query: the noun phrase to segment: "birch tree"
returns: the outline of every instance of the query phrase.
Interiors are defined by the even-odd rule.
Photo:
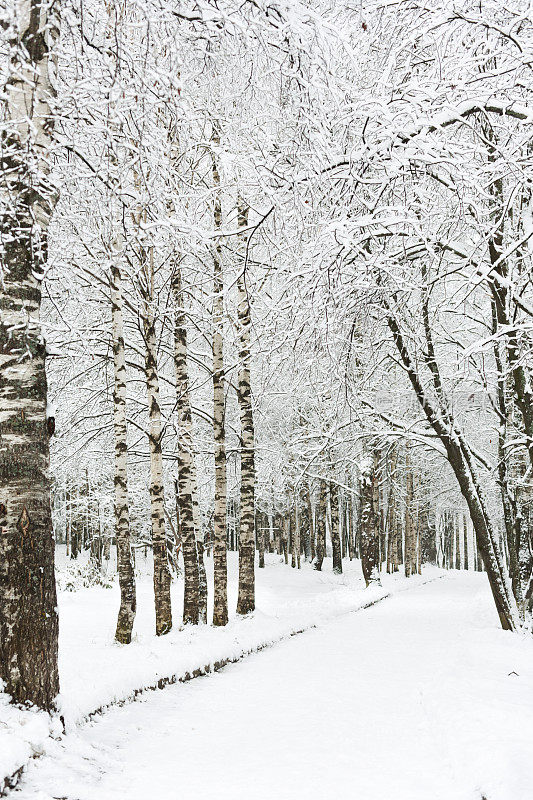
[[[225,432],[225,396],[223,326],[224,312],[224,282],[221,243],[217,240],[213,249],[213,269],[212,342],[213,364],[212,380],[213,386],[213,408],[215,483],[214,514],[213,518],[214,534],[213,556],[214,564],[214,591],[213,624],[217,626],[225,626],[228,620],[227,583],[227,549],[226,516],[227,488]],[[222,207],[220,189],[220,176],[216,150],[220,143],[219,125],[215,121],[212,134],[211,169],[214,188],[213,213],[215,228],[220,228],[222,223]]]
[[[0,194],[1,198],[0,235],[1,282],[0,365],[2,400],[0,450],[0,676],[14,701],[33,704],[51,710],[59,690],[57,657],[58,647],[58,627],[54,563],[54,544],[50,503],[49,436],[45,362],[46,348],[39,319],[43,276],[47,268],[49,224],[58,196],[49,174],[54,118],[51,110],[53,95],[53,47],[58,35],[60,4],[26,0],[4,5],[2,25],[8,71],[2,94]]]
[[[199,562],[197,550],[193,504],[193,493],[196,489],[196,483],[192,436],[192,424],[187,363],[187,333],[185,323],[184,302],[182,286],[181,267],[178,261],[174,267],[172,285],[175,307],[175,325],[174,334],[178,427],[178,499],[181,539],[185,573],[184,582],[184,595],[183,620],[185,624],[199,624]]]
[[[379,569],[379,518],[376,503],[378,476],[377,467],[378,459],[375,454],[373,458],[369,456],[365,457],[360,465],[360,537],[361,559],[363,574],[367,587],[373,583],[380,584]]]
[[[126,379],[126,371],[120,260],[122,256],[122,248],[119,239],[115,244],[112,255],[111,276],[112,331],[114,366],[114,392],[113,396],[115,455],[115,473],[114,477],[115,495],[115,529],[117,553],[117,566],[120,588],[120,605],[115,636],[117,641],[124,644],[130,643],[136,610],[136,590],[130,540],[130,526],[128,492],[127,463]]]
[[[240,503],[239,564],[239,583],[237,607],[237,613],[245,615],[255,610],[255,466],[254,425],[250,377],[251,343],[251,317],[250,302],[246,280],[248,257],[248,245],[242,259],[242,265],[237,280],[238,303],[237,308],[239,327],[239,353],[238,398],[241,427],[241,480]],[[241,230],[246,228],[248,223],[248,209],[240,200],[238,211],[238,226]]]
[[[139,284],[142,301],[142,320],[145,351],[145,372],[149,419],[150,481],[151,528],[152,532],[154,593],[156,620],[156,635],[168,634],[172,627],[172,616],[170,586],[171,579],[168,562],[165,522],[165,508],[163,474],[161,416],[159,398],[159,380],[157,366],[157,340],[155,327],[156,323],[154,309],[154,257],[153,246],[147,251],[141,243],[140,248],[141,271]],[[136,221],[138,227],[140,222],[140,215]],[[183,529],[183,518],[181,524]]]

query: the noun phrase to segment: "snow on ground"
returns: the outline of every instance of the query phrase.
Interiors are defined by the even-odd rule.
[[[323,572],[317,573],[307,563],[298,571],[284,564],[278,555],[266,555],[266,570],[257,570],[257,611],[248,619],[232,619],[227,627],[216,629],[208,626],[180,629],[184,583],[179,579],[173,583],[174,630],[166,636],[156,638],[151,565],[138,555],[138,608],[134,631],[134,641],[127,647],[113,642],[119,599],[119,588],[115,580],[110,587],[94,586],[69,592],[66,587],[79,585],[84,568],[66,558],[63,548],[58,548],[58,599],[60,622],[60,670],[61,692],[58,705],[68,731],[97,709],[129,698],[139,689],[156,685],[159,680],[175,676],[179,677],[219,661],[238,658],[243,654],[284,638],[294,632],[357,608],[416,582],[440,574],[436,569],[408,582],[400,576],[384,576],[384,586],[365,590],[359,562],[347,563],[344,576],[332,575],[331,559],[325,559]],[[0,791],[5,776],[10,776],[33,755],[43,752],[50,733],[57,734],[58,720],[50,721],[48,716],[10,706],[5,695],[0,694]],[[229,553],[229,604],[231,612],[235,609],[237,592],[237,554]],[[212,587],[212,559],[207,559],[208,582]],[[113,564],[109,564],[109,574],[113,574]]]
[[[267,555],[265,570],[257,570],[256,613],[247,619],[232,619],[226,628],[181,626],[183,598],[183,583],[181,578],[173,583],[172,592],[174,629],[164,637],[154,637],[155,617],[150,564],[141,567],[141,577],[137,584],[138,606],[132,645],[122,646],[113,643],[119,600],[118,585],[110,589],[96,587],[61,593],[59,601],[60,625],[60,667],[61,685],[60,708],[67,725],[78,722],[94,710],[127,697],[138,688],[153,685],[158,680],[175,674],[181,675],[222,659],[235,658],[246,652],[329,618],[357,608],[409,584],[400,575],[383,577],[384,586],[365,589],[359,562],[348,564],[344,576],[333,576],[330,561],[324,563],[324,572],[318,573],[307,564],[299,571],[285,565],[278,555]],[[229,584],[228,595],[230,612],[235,609],[237,597],[238,554],[229,553]],[[414,581],[423,581],[442,572],[431,569]],[[212,587],[212,559],[207,559],[208,583]],[[209,619],[213,610],[209,605]]]
[[[532,800],[533,775],[529,736],[533,723],[533,643],[529,637],[499,631],[485,574],[451,573],[444,578],[406,591],[360,613],[346,614],[207,677],[143,695],[137,702],[114,708],[49,746],[47,756],[32,763],[21,787],[20,800],[94,800],[176,800],[183,797],[260,800],[328,800],[342,797],[374,800]],[[262,598],[269,598],[269,581],[284,583],[274,567],[260,579]],[[323,575],[324,595],[340,591]],[[286,585],[287,605],[295,601],[296,591]],[[302,573],[302,585],[310,588],[311,578]],[[314,605],[315,595],[309,590],[309,605]]]

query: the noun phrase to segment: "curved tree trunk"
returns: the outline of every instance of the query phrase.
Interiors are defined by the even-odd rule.
[[[507,572],[498,544],[498,537],[488,513],[484,495],[474,468],[473,457],[461,431],[456,425],[448,409],[443,402],[438,411],[421,383],[417,367],[412,360],[395,317],[389,314],[387,320],[394,342],[421,407],[429,423],[446,449],[447,458],[453,470],[468,507],[476,535],[477,544],[485,567],[500,620],[503,629],[512,630],[519,626],[519,615]],[[431,349],[428,355],[433,371],[437,370],[434,355]],[[436,382],[442,396],[442,388],[437,374]]]
[[[18,0],[13,5],[15,19],[5,21],[4,35],[9,36],[11,46],[7,80],[3,90],[2,170],[0,174],[1,205],[0,228],[1,245],[0,330],[0,679],[15,702],[33,703],[44,709],[52,709],[59,690],[58,665],[58,626],[54,562],[54,542],[51,519],[45,347],[40,326],[41,284],[47,261],[48,227],[57,197],[49,176],[48,152],[51,142],[52,119],[49,102],[53,92],[48,73],[49,54],[58,33],[58,7],[35,0]]]

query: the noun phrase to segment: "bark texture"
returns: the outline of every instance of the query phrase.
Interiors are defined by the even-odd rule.
[[[213,529],[214,593],[213,626],[225,626],[228,621],[227,586],[227,540],[226,527],[227,479],[226,470],[224,372],[223,343],[224,294],[222,256],[222,249],[218,239],[213,254],[214,286],[214,294],[212,315],[213,329],[213,403],[214,437],[215,485]],[[222,212],[220,194],[220,180],[216,152],[212,151],[212,176],[215,189],[214,210],[214,227],[220,229],[222,221]],[[213,128],[212,142],[215,148],[221,143],[216,123]]]
[[[396,485],[397,449],[395,446],[392,451],[390,462],[389,492],[388,499],[388,519],[387,523],[388,531],[387,554],[387,573],[397,572],[399,568],[399,548],[398,544],[401,539],[401,527],[399,519]]]
[[[367,586],[373,583],[380,583],[379,570],[379,521],[376,504],[377,464],[377,456],[373,460],[367,457],[361,466],[360,501],[360,546],[363,575]]]
[[[243,254],[243,267],[237,279],[237,291],[238,299],[237,312],[239,327],[239,354],[240,366],[238,378],[238,399],[241,428],[241,473],[239,551],[239,577],[237,613],[243,615],[255,610],[255,533],[254,526],[255,504],[255,456],[253,411],[252,406],[250,372],[251,348],[250,338],[251,328],[251,311],[246,281],[247,255]],[[246,228],[248,221],[248,209],[240,203],[238,217],[238,228]]]
[[[172,289],[175,308],[174,347],[174,360],[176,380],[178,431],[178,496],[181,542],[184,565],[184,590],[183,623],[188,624],[199,624],[199,572],[193,502],[193,494],[196,490],[196,480],[192,440],[192,422],[190,402],[187,360],[187,335],[183,302],[181,267],[177,263],[173,270]],[[203,541],[202,543],[202,565],[203,563]],[[196,515],[199,519],[198,509]]]
[[[331,517],[331,531],[330,533],[332,545],[333,565],[333,572],[336,574],[342,574],[342,561],[341,544],[339,524],[339,504],[338,487],[336,483],[330,481],[330,495]]]
[[[316,556],[313,565],[316,570],[321,571],[324,558],[326,554],[326,524],[327,502],[327,483],[323,480],[319,480],[319,490],[318,503],[316,512]]]
[[[126,411],[126,371],[123,320],[123,308],[118,247],[115,252],[111,273],[111,293],[114,370],[114,392],[113,396],[115,464],[114,489],[115,532],[117,551],[117,566],[120,589],[120,602],[115,639],[122,644],[130,644],[136,609],[136,587],[130,540],[130,526],[127,481],[127,434]]]
[[[171,577],[168,563],[166,538],[162,451],[161,435],[162,435],[159,399],[159,384],[157,368],[157,346],[154,317],[151,298],[146,298],[144,304],[143,322],[145,346],[145,369],[149,418],[150,478],[151,527],[152,531],[154,573],[154,593],[156,620],[156,635],[164,635],[172,629],[172,618],[170,588]]]
[[[416,514],[414,502],[414,480],[413,471],[409,454],[409,447],[407,442],[406,447],[405,465],[406,471],[406,493],[405,516],[405,538],[404,561],[404,567],[406,578],[417,573],[417,547],[416,536],[417,538]]]
[[[467,570],[469,569],[468,542],[468,532],[467,517],[465,513],[463,516],[463,539],[464,561],[464,569]]]
[[[474,458],[462,432],[451,415],[443,390],[432,344],[426,303],[423,312],[428,348],[426,358],[432,377],[437,398],[436,403],[428,395],[421,381],[417,367],[411,357],[395,317],[389,313],[387,322],[400,357],[421,407],[429,423],[446,449],[447,458],[453,470],[468,507],[473,524],[480,553],[486,570],[502,628],[512,630],[519,625],[518,611],[510,583],[509,577],[498,544],[498,536],[488,512],[485,497],[474,466]]]
[[[1,280],[0,285],[0,406],[0,678],[14,701],[52,710],[59,688],[57,659],[58,631],[54,569],[54,542],[51,519],[45,345],[40,328],[41,283],[47,262],[48,226],[58,197],[49,179],[49,154],[53,121],[49,105],[53,90],[49,76],[50,52],[58,33],[59,2],[55,7],[32,0],[14,3],[15,18],[5,21],[3,35],[9,40],[10,52],[7,81],[3,88],[0,187],[1,202],[0,233]]]
[[[262,512],[258,512],[256,516],[256,537],[258,548],[259,557],[258,568],[265,568],[265,550],[267,546],[268,520],[267,515]]]

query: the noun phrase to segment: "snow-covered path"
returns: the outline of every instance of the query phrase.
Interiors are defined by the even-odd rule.
[[[533,796],[533,765],[529,741],[533,726],[533,649],[530,640],[498,631],[485,576],[462,573],[402,593],[366,611],[343,616],[318,629],[290,639],[211,676],[144,695],[139,701],[113,710],[54,746],[54,751],[32,765],[18,798],[67,798],[71,800],[172,800],[179,798],[230,800],[323,800],[343,797],[370,800],[528,800]]]

